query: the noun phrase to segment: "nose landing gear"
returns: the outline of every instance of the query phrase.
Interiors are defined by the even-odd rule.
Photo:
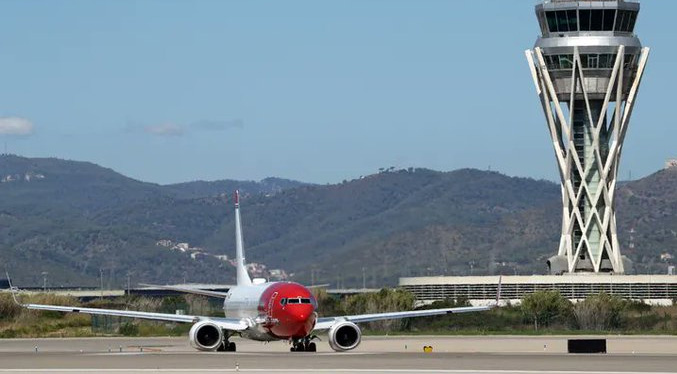
[[[312,340],[317,337],[313,335],[299,339],[294,339],[292,342],[292,346],[290,349],[291,352],[316,352],[317,350],[316,344]]]

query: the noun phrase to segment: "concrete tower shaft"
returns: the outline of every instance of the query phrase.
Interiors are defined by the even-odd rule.
[[[614,200],[618,168],[623,142],[648,56],[649,48],[643,48],[634,31],[640,3],[623,1],[586,1],[552,0],[536,5],[536,13],[542,33],[532,50],[527,50],[526,54],[552,139],[561,179],[563,209],[562,230],[558,253],[547,262],[553,274],[581,272],[604,272],[625,273],[630,262],[621,255],[617,236]]]

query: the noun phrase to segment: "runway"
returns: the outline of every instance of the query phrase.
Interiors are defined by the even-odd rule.
[[[335,373],[460,373],[517,374],[545,373],[549,374],[618,373],[677,373],[677,337],[608,337],[608,355],[571,355],[566,353],[566,337],[365,337],[362,344],[355,351],[339,353],[331,351],[325,341],[319,343],[317,353],[291,353],[285,341],[266,344],[234,338],[239,348],[237,353],[199,352],[192,349],[185,338],[93,338],[71,339],[16,339],[0,340],[0,373],[79,372],[131,373],[138,372],[183,373],[203,372],[216,373],[222,372]],[[433,353],[423,353],[423,345],[433,346]]]

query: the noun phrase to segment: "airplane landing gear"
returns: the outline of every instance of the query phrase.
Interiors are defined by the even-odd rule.
[[[236,344],[233,342],[229,342],[228,340],[224,340],[217,350],[219,352],[236,352]]]
[[[291,352],[316,352],[317,348],[315,343],[311,341],[315,336],[310,336],[300,339],[294,339],[292,343],[292,347],[290,349]]]

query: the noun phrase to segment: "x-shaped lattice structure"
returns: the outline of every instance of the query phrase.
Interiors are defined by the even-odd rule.
[[[578,47],[574,47],[570,86],[567,92],[553,82],[556,78],[548,68],[541,48],[525,51],[537,91],[540,98],[553,144],[562,183],[561,187],[563,208],[562,231],[558,255],[567,257],[569,273],[580,270],[624,272],[617,234],[614,200],[618,169],[623,143],[649,53],[649,48],[642,48],[637,67],[625,63],[625,47],[620,45],[617,51],[615,61],[603,99],[594,97],[586,80],[587,71],[582,63]],[[612,269],[602,267],[603,260],[609,260]],[[624,74],[635,74],[625,78]]]

